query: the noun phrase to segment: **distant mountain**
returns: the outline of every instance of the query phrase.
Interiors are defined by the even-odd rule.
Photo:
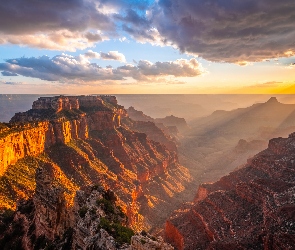
[[[226,173],[228,173],[257,153],[265,148],[269,139],[275,137],[284,137],[295,131],[295,104],[283,104],[278,102],[276,98],[270,98],[266,103],[258,103],[246,108],[242,108],[229,111],[218,110],[206,117],[190,122],[190,129],[180,141],[179,151],[181,163],[190,166],[190,170],[195,172],[194,176],[202,176],[202,181],[212,181],[216,180]],[[248,145],[241,150],[240,139],[247,141]],[[252,143],[259,140],[259,143]]]
[[[255,104],[247,108],[242,108],[229,111],[225,111],[219,110],[214,112],[209,116],[199,119],[190,125],[192,128],[190,135],[205,135],[209,137],[226,135],[228,137],[233,137],[238,136],[241,138],[250,139],[252,135],[256,140],[258,135],[268,140],[272,135],[266,136],[265,132],[278,131],[295,125],[295,104],[285,104],[278,102],[276,98],[272,97],[267,102],[263,103]]]
[[[184,118],[180,118],[172,115],[171,116],[167,116],[164,118],[155,118],[155,119],[145,114],[141,111],[136,110],[135,108],[131,106],[127,110],[128,115],[132,120],[136,121],[151,122],[155,123],[157,127],[158,127],[167,133],[173,136],[173,137],[177,137],[179,131],[183,132],[187,130],[188,126],[185,119]]]

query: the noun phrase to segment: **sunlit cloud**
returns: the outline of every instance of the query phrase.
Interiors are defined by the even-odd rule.
[[[120,53],[117,51],[110,51],[106,53],[104,52],[100,52],[100,53],[90,50],[88,50],[84,55],[85,57],[93,59],[95,58],[95,59],[112,60],[124,62],[126,62],[126,58],[125,58],[124,54]]]
[[[107,60],[114,60],[118,61],[125,62],[126,60],[125,56],[121,53],[120,53],[117,51],[110,51],[106,53],[101,52],[100,55],[102,59]]]
[[[99,56],[103,57],[103,53],[97,53],[89,50],[87,53],[78,56],[74,56],[63,54],[51,58],[47,56],[38,57],[9,59],[4,63],[0,63],[0,69],[11,74],[19,75],[49,81],[57,81],[68,84],[73,83],[92,83],[112,81],[124,81],[128,78],[134,79],[138,83],[147,83],[151,82],[156,83],[168,83],[170,82],[174,84],[181,82],[173,78],[184,77],[195,77],[201,75],[205,72],[200,63],[194,58],[189,60],[183,59],[179,59],[175,61],[167,62],[159,62],[153,63],[145,60],[141,60],[134,65],[132,64],[127,64],[114,68],[112,66],[102,67],[97,64],[90,61],[91,58],[95,58]],[[116,56],[121,53],[115,53]]]
[[[115,25],[110,16],[99,11],[96,7],[96,1],[80,0],[73,1],[63,0],[40,1],[20,0],[13,0],[0,3],[0,34],[1,36],[0,43],[5,44],[15,44],[24,45],[37,48],[48,49],[74,51],[77,49],[84,49],[93,46],[95,42],[101,41],[116,33]]]

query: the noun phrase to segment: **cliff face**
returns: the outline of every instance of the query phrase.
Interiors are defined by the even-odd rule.
[[[188,171],[178,163],[176,148],[174,142],[160,130],[162,140],[153,140],[141,130],[134,130],[133,121],[124,122],[129,119],[125,109],[117,103],[116,98],[111,96],[87,96],[69,97],[60,96],[48,98],[40,98],[34,102],[32,109],[23,113],[18,113],[11,119],[11,123],[0,125],[0,207],[15,209],[17,200],[31,198],[34,194],[39,195],[42,189],[47,191],[38,198],[41,202],[37,206],[37,229],[49,238],[64,231],[65,222],[72,214],[55,212],[74,205],[72,200],[76,190],[83,186],[98,183],[105,188],[114,190],[120,198],[118,202],[129,218],[129,224],[136,229],[149,228],[159,221],[163,220],[163,207],[168,206],[172,210],[175,195],[185,189],[185,185],[191,180]],[[50,166],[54,169],[47,175],[52,175],[59,182],[63,181],[64,185],[62,189],[56,188],[51,182],[39,185],[38,179],[46,178],[41,174]],[[155,128],[153,124],[148,123],[143,125],[152,135]],[[59,202],[65,194],[67,203]]]
[[[178,130],[183,132],[187,130],[189,128],[184,118],[180,118],[172,115],[168,116],[164,117],[166,118],[156,118],[155,121],[157,123],[161,123],[168,127],[170,126],[174,126],[178,128]]]
[[[165,231],[166,239],[173,243],[179,249],[293,249],[295,242],[295,183],[294,179],[295,173],[294,161],[295,157],[295,139],[293,133],[287,138],[279,138],[270,140],[268,148],[257,155],[249,161],[245,167],[230,174],[222,178],[218,181],[212,184],[205,184],[201,185],[195,199],[194,204],[185,209],[176,211],[166,223]]]
[[[155,119],[151,117],[146,115],[141,111],[137,110],[133,107],[129,107],[126,111],[127,111],[128,115],[132,120],[142,122],[151,122],[155,123],[157,127],[164,131],[166,134],[170,134],[171,136],[176,137],[178,136],[179,131],[183,132],[189,128],[184,118],[180,118],[172,115],[171,116],[167,116],[164,118],[157,118]]]
[[[113,250],[120,249],[139,250],[150,249],[169,250],[173,249],[170,244],[165,243],[161,237],[156,238],[144,232],[134,235],[133,230],[128,227],[128,219],[121,207],[117,205],[117,196],[111,191],[97,185],[94,186],[90,185],[76,192],[75,196],[68,197],[68,194],[72,191],[67,184],[68,180],[60,175],[62,175],[55,166],[49,164],[45,164],[37,170],[37,187],[38,191],[35,193],[34,198],[19,204],[16,212],[5,211],[4,213],[0,213],[0,244],[3,249],[86,249],[92,249]]]

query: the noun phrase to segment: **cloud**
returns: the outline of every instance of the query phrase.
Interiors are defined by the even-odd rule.
[[[295,18],[295,7],[294,0],[286,0],[282,1],[270,0],[248,0],[246,1],[234,0],[223,1],[213,0],[206,1],[202,0],[159,0],[142,16],[132,12],[128,12],[119,18],[123,22],[122,29],[127,32],[135,38],[141,41],[151,42],[156,41],[163,44],[176,46],[182,52],[199,56],[211,61],[236,63],[241,65],[245,65],[249,62],[253,62],[260,61],[271,58],[288,57],[295,55],[295,32],[294,28]],[[150,32],[153,28],[157,32],[153,34]]]
[[[125,56],[121,53],[120,53],[117,51],[108,51],[110,52],[106,53],[101,52],[100,55],[102,59],[107,60],[115,60],[119,61],[124,62],[126,61]]]
[[[124,62],[126,61],[124,54],[120,53],[117,51],[110,51],[106,53],[102,52],[98,53],[91,50],[89,50],[83,55],[86,57],[92,59],[96,58],[97,59],[110,60],[114,60]]]
[[[132,18],[132,13],[143,12],[150,6],[152,1],[148,0],[143,1],[129,0],[56,0],[44,1],[22,0],[11,0],[7,1],[0,1],[0,44],[15,44],[44,49],[61,50],[74,51],[78,49],[83,49],[93,47],[95,42],[103,41],[110,38],[120,38],[117,28],[117,23],[118,19],[115,16],[127,11],[129,13],[128,18]]]
[[[59,0],[43,1],[21,0],[0,1],[0,44],[15,44],[44,49],[71,51],[93,47],[98,42],[112,38],[121,39],[126,32],[137,41],[142,43],[146,42],[157,45],[170,45],[178,48],[181,52],[204,58],[211,61],[235,63],[241,65],[246,65],[250,62],[262,61],[270,58],[289,57],[295,56],[295,31],[294,27],[295,19],[295,7],[294,0],[277,1],[273,0],[248,0],[244,1],[236,0],[223,1],[219,0],[155,0],[146,0],[142,1],[132,0]],[[111,54],[102,56],[112,58]]]
[[[150,62],[145,60],[143,61],[139,61],[137,65],[137,68],[142,75],[147,76],[153,76],[172,75],[176,77],[192,77],[200,75],[203,72],[200,70],[200,66],[199,64],[195,58],[193,58],[189,60],[183,59],[179,59],[175,61],[171,62],[157,62],[154,64]]]
[[[81,83],[86,82],[91,83],[107,81],[123,81],[127,78],[134,78],[138,83],[143,82],[167,82],[166,76],[172,78],[184,77],[192,77],[201,75],[204,72],[201,66],[195,58],[189,60],[181,59],[171,62],[160,62],[152,63],[148,61],[141,60],[136,65],[128,64],[115,68],[108,66],[104,68],[95,63],[91,63],[85,55],[73,56],[63,54],[50,58],[47,56],[38,57],[9,59],[4,63],[0,63],[0,70],[6,71],[15,74],[50,81],[57,81],[67,83]],[[92,51],[88,52],[89,58],[93,58],[89,55],[97,55]],[[169,79],[170,82],[176,82],[172,80]]]
[[[11,0],[4,3],[2,0],[0,3],[0,43],[7,43],[25,45],[40,48],[63,50],[68,49],[72,51],[85,48],[92,46],[94,42],[105,40],[110,35],[115,35],[116,31],[116,26],[109,14],[105,14],[100,10],[101,2],[92,0],[60,0],[42,1],[20,0]]]
[[[1,72],[2,76],[18,76],[18,74],[7,71],[3,71]]]
[[[95,58],[98,59],[101,57],[100,54],[100,53],[95,52],[91,50],[88,50],[84,55],[85,57],[93,59]]]
[[[0,7],[0,29],[3,34],[22,34],[61,30],[78,31],[83,31],[91,27],[101,30],[107,30],[111,29],[113,25],[108,16],[101,13],[96,7],[95,1],[77,0],[52,0],[48,2],[41,1],[21,0],[11,0],[7,2],[1,2]]]
[[[59,50],[75,51],[78,49],[85,49],[94,46],[95,42],[96,41],[90,40],[85,36],[89,33],[84,34],[80,32],[72,32],[65,30],[60,31],[41,34],[27,35],[5,35],[0,38],[0,44],[11,43],[9,44],[14,44],[27,45],[31,47],[42,49]]]
[[[23,83],[19,82],[13,82],[9,81],[5,82],[7,81],[1,81],[0,79],[0,84],[9,85],[20,85]]]

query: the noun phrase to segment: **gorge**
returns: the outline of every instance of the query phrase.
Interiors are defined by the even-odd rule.
[[[287,138],[271,139],[267,150],[257,153],[267,147],[267,140],[273,136],[290,133],[294,128],[294,105],[285,105],[272,98],[267,102],[231,111],[217,111],[210,115],[187,124],[185,120],[172,115],[155,119],[132,107],[124,109],[114,96],[56,96],[52,97],[41,97],[33,103],[31,110],[13,115],[9,123],[0,123],[0,222],[0,243],[12,248],[41,249],[48,247],[54,249],[164,249],[173,249],[170,245],[146,231],[160,235],[177,249],[291,249],[294,244],[295,207],[294,192],[294,133]],[[270,127],[262,131],[260,127],[266,124]],[[280,112],[271,113],[272,109]],[[246,163],[247,156],[252,156]]]

